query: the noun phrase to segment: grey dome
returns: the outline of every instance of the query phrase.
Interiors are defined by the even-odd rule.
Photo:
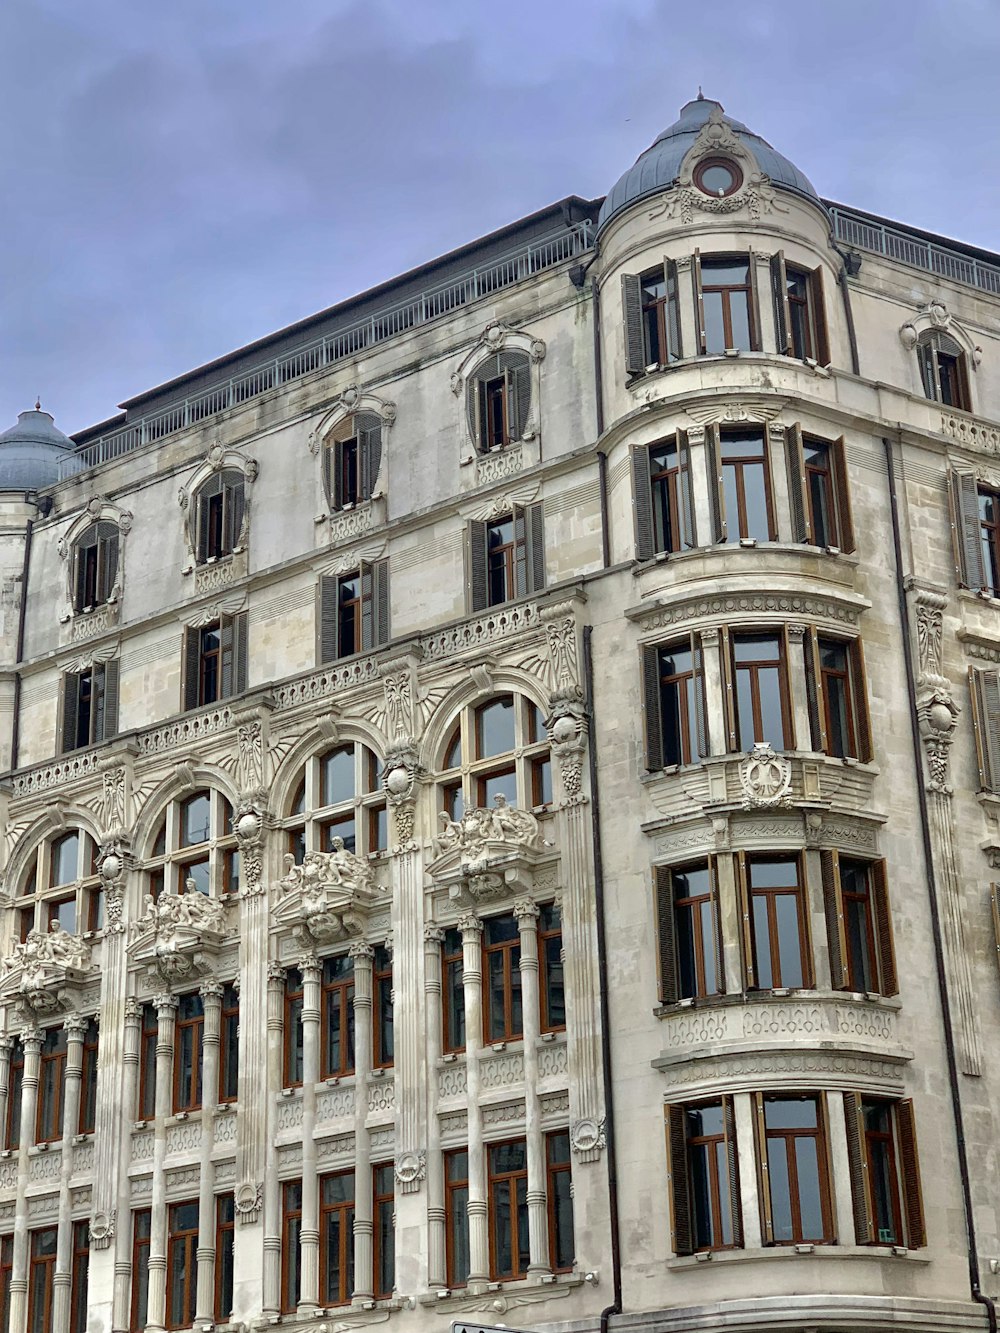
[[[682,162],[714,108],[723,109],[718,102],[700,96],[681,108],[679,119],[662,133],[618,181],[607,195],[598,216],[598,229],[635,200],[667,188],[677,179]],[[729,116],[722,115],[723,122],[745,143],[772,184],[798,192],[818,201],[816,190],[803,173],[745,125]]]
[[[37,490],[53,484],[59,480],[61,475],[60,465],[74,449],[74,442],[55,427],[53,417],[36,405],[35,409],[19,413],[17,424],[0,434],[0,490]]]

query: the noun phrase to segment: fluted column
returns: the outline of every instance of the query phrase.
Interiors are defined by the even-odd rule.
[[[29,1162],[29,1148],[34,1142],[41,1047],[44,1033],[34,1028],[26,1028],[20,1035],[24,1056],[24,1069],[22,1078],[17,1180],[17,1200],[14,1225],[13,1263],[10,1290],[10,1330],[24,1329],[27,1315],[28,1239],[27,1191]]]
[[[67,1038],[67,1051],[65,1068],[60,1171],[59,1212],[56,1261],[53,1284],[52,1333],[68,1333],[70,1316],[73,1225],[71,1218],[69,1181],[72,1173],[73,1142],[79,1123],[84,1033],[87,1025],[86,1020],[72,1013],[63,1020]]]
[[[538,1044],[540,1033],[539,963],[537,925],[540,910],[529,898],[515,901],[514,912],[519,928],[522,1003],[526,1141],[527,1147],[527,1199],[529,1226],[529,1276],[549,1272],[545,1147],[541,1124],[541,1110],[538,1092]]]
[[[372,1049],[372,972],[374,950],[362,941],[352,946],[350,952],[354,966],[355,1072],[355,1222],[354,1227],[355,1269],[354,1304],[363,1304],[373,1299],[373,1231],[370,1138],[367,1127],[368,1098]]]
[[[809,751],[813,748],[808,703],[803,683],[807,680],[805,665],[806,646],[805,641],[806,626],[800,622],[787,625],[789,652],[788,670],[790,679],[801,684],[791,691],[791,700],[794,735],[794,748],[801,751]],[[767,737],[776,750],[780,748],[775,743],[776,738]],[[786,739],[785,749],[793,748]]]
[[[702,655],[702,665],[706,698],[710,700],[721,700],[724,694],[723,677],[719,631],[715,626],[701,630],[699,635]],[[724,709],[717,707],[707,709],[706,725],[708,734],[706,738],[709,755],[724,755],[728,749],[728,736]]]
[[[204,982],[200,991],[203,1003],[202,1066],[202,1116],[200,1149],[199,1218],[197,1260],[196,1323],[214,1321],[215,1211],[214,1187],[215,1171],[212,1156],[214,1144],[215,1112],[218,1102],[221,1011],[223,987],[217,980]]]
[[[470,913],[459,920],[463,943],[463,988],[466,1030],[466,1058],[469,1183],[468,1188],[468,1206],[470,1259],[469,1288],[489,1281],[488,1208],[486,1167],[480,1094],[480,1056],[483,1028],[482,999],[482,921]]]
[[[0,1146],[3,1142],[2,1135],[7,1122],[7,1114],[9,1091],[11,1054],[13,1049],[14,1039],[12,1035],[0,1035]]]
[[[167,1210],[165,1192],[166,1120],[172,1113],[173,1068],[175,1025],[178,1002],[174,995],[162,994],[153,999],[158,1019],[156,1057],[156,1081],[150,1243],[147,1265],[148,1273],[147,1330],[152,1333],[163,1329],[165,1321],[167,1244]]]
[[[269,1150],[264,1157],[263,1202],[264,1231],[263,1292],[262,1312],[266,1316],[276,1316],[280,1308],[281,1229],[281,1190],[277,1170],[276,1154]],[[275,963],[269,963],[267,969],[266,1104],[265,1133],[267,1146],[274,1143],[276,1117],[276,1093],[282,1083],[284,988],[286,975],[285,970]]]
[[[122,1101],[118,1109],[120,1130],[116,1141],[118,1154],[116,1207],[112,1219],[112,1235],[103,1240],[105,1246],[113,1238],[115,1249],[112,1325],[116,1333],[129,1327],[131,1280],[131,1232],[129,1167],[132,1151],[131,1123],[137,1109],[142,1011],[142,1005],[132,997],[124,1000]],[[115,1215],[121,1222],[114,1226]]]
[[[321,969],[316,957],[302,958],[299,965],[303,981],[302,1028],[303,1032],[302,1155],[301,1280],[299,1311],[313,1311],[317,1308],[319,1295],[319,1191],[316,1164],[315,1128],[317,1107],[316,1088],[320,1075],[320,989]]]
[[[445,935],[439,926],[427,925],[424,930],[425,1041],[428,1073],[427,1092],[427,1154],[428,1286],[431,1290],[444,1288],[447,1280],[446,1244],[446,1214],[444,1198],[443,1161],[438,1113],[438,1066],[441,1053],[442,1009],[441,946]]]

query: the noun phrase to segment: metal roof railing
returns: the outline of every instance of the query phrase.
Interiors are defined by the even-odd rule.
[[[835,206],[829,206],[837,238],[849,245],[876,253],[948,279],[971,285],[994,295],[1000,294],[1000,267],[985,263],[959,250],[935,244],[915,235],[852,213]]]
[[[61,476],[66,477],[109,462],[314,371],[338,363],[413,328],[438,319],[463,306],[511,286],[590,249],[592,245],[592,221],[586,219],[513,250],[491,264],[475,267],[444,283],[430,286],[409,300],[377,308],[368,316],[278,357],[264,361],[246,373],[223,380],[200,393],[174,403],[160,411],[142,415],[84,445],[62,462]]]

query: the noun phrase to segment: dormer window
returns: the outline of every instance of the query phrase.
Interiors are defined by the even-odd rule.
[[[235,469],[226,469],[212,475],[198,491],[196,498],[196,513],[197,531],[196,558],[199,565],[231,555],[240,544],[245,517],[245,483],[243,473]]]
[[[695,187],[704,193],[716,197],[726,197],[735,193],[743,184],[743,174],[739,167],[729,159],[718,157],[711,157],[702,161],[695,170],[693,180]]]
[[[924,392],[927,398],[964,411],[971,411],[971,406],[965,357],[960,345],[949,335],[938,330],[929,330],[920,335],[916,348]]]
[[[382,420],[376,412],[358,412],[347,418],[338,426],[327,440],[323,451],[324,482],[331,508],[335,510],[349,509],[370,499],[381,462],[382,434]]]
[[[99,521],[86,529],[77,542],[75,547],[74,608],[75,613],[83,613],[108,602],[114,589],[117,577],[119,556],[119,528],[115,522]]]

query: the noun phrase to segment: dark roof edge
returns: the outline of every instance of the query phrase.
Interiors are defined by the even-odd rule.
[[[1000,252],[993,251],[946,236],[919,228],[907,223],[884,217],[855,206],[840,203],[823,198],[822,203],[828,208],[833,208],[912,235],[933,244],[937,244],[945,248],[958,251],[972,257],[995,265],[1000,264]]]

